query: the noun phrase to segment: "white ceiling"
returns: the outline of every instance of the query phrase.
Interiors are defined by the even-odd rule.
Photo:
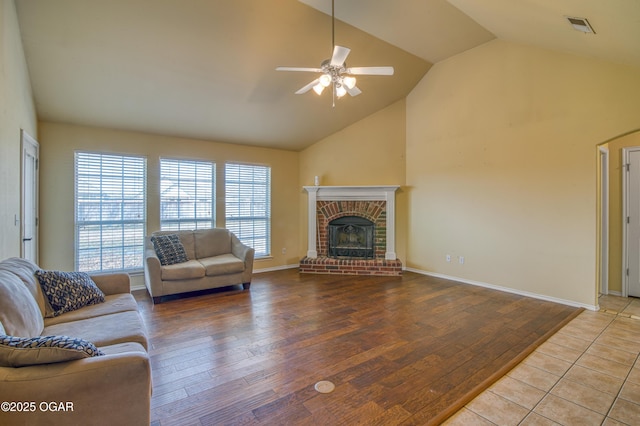
[[[329,90],[319,98],[312,91],[300,96],[293,93],[317,76],[309,73],[275,72],[277,66],[318,67],[331,53],[331,0],[15,0],[39,118],[43,120],[114,128],[242,144],[299,150],[406,96],[429,69],[432,64],[497,38],[640,67],[640,0],[336,0],[336,43],[353,49],[347,61],[350,66],[394,65],[395,76],[362,76],[357,79],[363,94],[338,100],[333,109]],[[587,17],[598,34],[589,35],[573,30],[563,16]]]

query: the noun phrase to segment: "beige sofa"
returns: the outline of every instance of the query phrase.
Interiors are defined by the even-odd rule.
[[[39,336],[67,336],[84,339],[94,344],[103,355],[50,363],[51,349],[47,350],[1,346],[2,364],[0,368],[0,402],[4,402],[0,415],[0,424],[32,424],[63,425],[80,424],[103,425],[148,425],[150,420],[151,375],[146,332],[135,301],[130,292],[129,275],[117,274],[93,276],[93,280],[105,295],[103,303],[86,306],[54,317],[45,317],[50,311],[51,307],[34,273],[40,268],[33,263],[24,259],[12,258],[0,262],[0,333],[5,341],[14,337],[33,338]],[[56,355],[65,358],[70,351],[53,347]],[[25,360],[24,354],[30,354],[26,359],[28,365],[14,366],[17,359]]]
[[[162,296],[242,284],[244,289],[249,289],[253,270],[254,249],[245,245],[229,230],[222,228],[214,228],[191,231],[158,231],[146,238],[145,261],[145,283],[149,293],[155,303],[160,303]],[[151,237],[176,234],[182,244],[188,261],[169,265],[162,265],[152,242]]]

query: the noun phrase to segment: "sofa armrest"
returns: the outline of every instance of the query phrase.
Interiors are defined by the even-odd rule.
[[[105,295],[110,295],[126,293],[130,293],[130,276],[126,273],[113,273],[109,274],[101,274],[91,275],[91,278]]]
[[[144,274],[145,284],[151,297],[158,297],[162,296],[162,278],[161,273],[162,273],[160,261],[154,249],[148,247],[145,249],[144,270]]]
[[[151,379],[151,372],[148,354],[141,351],[127,352],[52,364],[47,364],[16,368],[8,367],[0,367],[0,401],[11,401],[34,402],[36,410],[27,412],[0,412],[0,424],[87,424],[98,425],[129,424],[149,424],[150,417]],[[40,404],[57,403],[54,407],[72,408],[73,411],[58,410],[54,412],[45,405],[42,410]]]
[[[251,282],[255,252],[254,248],[248,246],[244,244],[232,233],[231,248],[232,254],[240,259],[244,261],[245,267],[243,274],[243,283],[247,284]]]

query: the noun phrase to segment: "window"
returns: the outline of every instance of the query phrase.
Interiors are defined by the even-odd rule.
[[[270,168],[265,166],[258,166],[227,163],[225,169],[225,181],[226,227],[235,234],[244,243],[254,248],[256,257],[270,256]]]
[[[215,186],[215,164],[210,162],[164,159],[160,159],[161,186],[160,205],[160,214],[161,230],[168,230],[212,228],[215,224],[214,216],[215,208],[213,190]]]
[[[146,226],[146,159],[141,157],[125,156],[95,153],[77,152],[75,156],[75,220],[76,242],[75,251],[76,269],[82,271],[105,271],[139,269],[143,267],[144,238]]]

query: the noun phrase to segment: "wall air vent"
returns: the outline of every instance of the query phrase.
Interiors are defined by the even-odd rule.
[[[586,18],[572,17],[567,16],[565,17],[575,30],[580,31],[584,33],[590,33],[595,34],[595,32],[590,24]]]

